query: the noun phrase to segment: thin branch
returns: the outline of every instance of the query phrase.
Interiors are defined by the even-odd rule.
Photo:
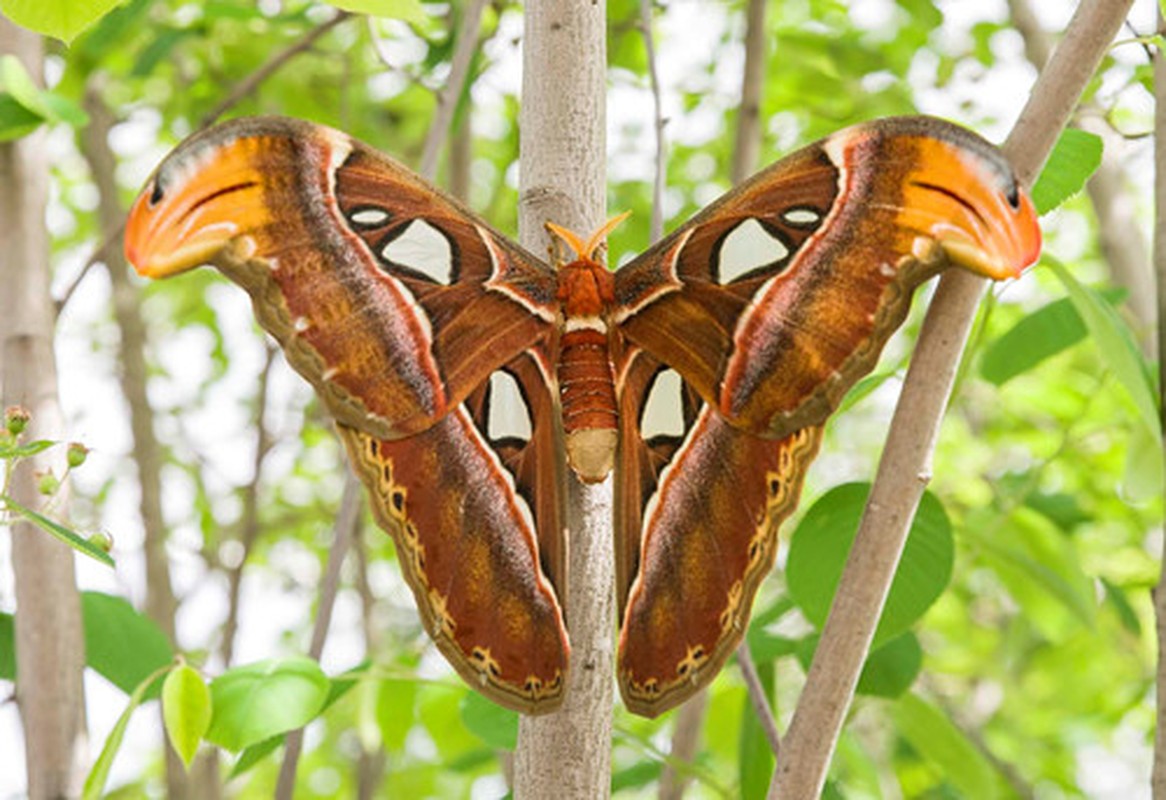
[[[58,316],[69,301],[76,290],[89,273],[97,264],[107,262],[111,252],[116,252],[115,246],[120,246],[125,229],[126,222],[123,215],[122,222],[106,232],[100,243],[91,254],[82,268],[65,289],[55,304],[55,311]]]
[[[686,788],[693,778],[692,767],[699,747],[702,730],[709,699],[707,690],[702,690],[691,697],[678,709],[675,720],[668,760],[664,762],[659,784],[658,800],[680,800],[684,797]]]
[[[147,329],[142,316],[140,294],[130,282],[125,258],[115,250],[104,256],[111,284],[114,317],[118,332],[119,385],[129,410],[132,445],[130,456],[138,477],[139,496],[138,511],[143,533],[142,553],[144,558],[146,586],[145,612],[165,634],[173,647],[177,648],[175,621],[176,605],[166,548],[168,530],[162,508],[161,474],[164,456],[154,429],[154,413],[147,394],[148,370],[145,357]],[[102,97],[104,81],[100,73],[95,73],[87,83],[83,103],[91,123],[79,132],[79,146],[98,191],[98,217],[103,228],[118,228],[125,212],[119,200],[116,176],[116,157],[107,140],[116,118]],[[183,800],[190,794],[186,768],[173,748],[165,747],[166,796],[172,800]]]
[[[765,26],[766,0],[749,0],[746,12],[745,55],[741,103],[737,124],[736,137],[731,173],[731,178],[734,184],[740,183],[756,169],[762,140],[760,111],[762,90],[766,65]]]
[[[259,494],[263,471],[263,464],[274,442],[266,422],[267,398],[272,367],[276,360],[277,349],[267,342],[265,366],[262,371],[257,396],[256,440],[251,481],[243,488],[243,503],[238,540],[242,550],[238,563],[228,570],[228,612],[224,625],[220,650],[224,668],[230,667],[233,660],[241,598],[241,586],[244,568],[260,532],[259,509]]]
[[[737,661],[746,684],[748,695],[754,710],[763,729],[771,749],[775,756],[780,756],[780,736],[775,718],[771,709],[767,695],[747,644],[743,641],[736,651]]]
[[[339,588],[341,568],[355,538],[359,524],[363,498],[360,483],[349,470],[346,475],[342,498],[333,528],[332,541],[318,603],[308,655],[315,660],[320,660],[330,625],[335,599]],[[279,800],[290,800],[293,796],[298,762],[303,746],[303,727],[289,733],[286,740],[283,762],[280,767],[275,796]]]
[[[214,123],[224,114],[256,90],[259,86],[282,68],[286,63],[300,54],[310,49],[315,42],[332,29],[353,15],[349,12],[339,10],[334,16],[310,30],[297,40],[284,49],[270,57],[267,61],[232,89],[223,100],[204,115],[199,124],[199,130],[208,127]]]
[[[662,92],[659,77],[652,28],[652,0],[640,0],[640,27],[645,46],[651,90],[653,97],[655,142],[656,146],[651,218],[650,217],[649,241],[653,243],[662,238],[663,228],[663,195],[666,178],[666,148],[664,130],[666,123],[662,109]]]
[[[420,174],[430,180],[434,178],[439,153],[447,138],[458,102],[464,92],[473,56],[478,46],[481,18],[487,0],[469,0],[465,8],[461,24],[453,27],[450,35],[456,35],[455,47],[451,60],[450,72],[445,85],[437,95],[437,105],[423,149],[419,169]]]
[[[807,680],[779,758],[768,797],[794,800],[815,797],[819,794],[906,537],[907,530],[928,479],[931,457],[959,359],[985,282],[960,269],[944,274],[927,314],[893,420],[874,485]],[[1124,18],[1133,0],[1089,0],[1079,6],[1061,43],[1042,73],[1004,149],[1023,183],[1030,186]]]
[[[1155,102],[1155,210],[1153,250],[1158,317],[1157,334],[1159,354],[1166,354],[1166,57],[1159,47],[1153,60]],[[1166,553],[1162,555],[1161,574],[1152,594],[1157,636],[1157,659],[1156,682],[1157,692],[1156,727],[1151,785],[1153,800],[1166,800]],[[1159,387],[1166,387],[1166,357],[1159,360]],[[1160,416],[1162,430],[1166,436],[1166,402],[1160,399]],[[1166,23],[1159,8],[1158,23],[1159,32],[1166,33]],[[1163,441],[1163,453],[1166,454],[1166,440]]]

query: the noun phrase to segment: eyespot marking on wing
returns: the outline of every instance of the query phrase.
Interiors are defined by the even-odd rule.
[[[454,251],[446,235],[423,219],[416,219],[395,234],[380,247],[380,257],[391,265],[407,269],[434,283],[450,286],[455,277]]]
[[[779,237],[753,218],[748,218],[740,223],[725,235],[719,244],[716,257],[716,279],[723,286],[745,277],[750,277],[758,271],[773,269],[781,265],[790,255],[790,248]]]
[[[532,427],[531,410],[518,382],[508,371],[497,370],[491,374],[486,411],[486,436],[493,444],[504,443],[522,446],[532,439]]]
[[[347,217],[350,223],[359,229],[368,229],[380,227],[391,219],[391,215],[387,210],[374,206],[358,206],[348,212]]]
[[[816,209],[806,206],[800,206],[788,209],[781,215],[783,221],[792,226],[798,228],[812,228],[817,226],[822,220],[822,214]]]
[[[657,372],[649,386],[639,420],[641,436],[648,444],[659,438],[682,439],[686,431],[684,416],[682,379],[676,370],[668,368]]]

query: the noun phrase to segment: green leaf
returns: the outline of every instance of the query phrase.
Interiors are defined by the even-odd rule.
[[[22,445],[4,446],[0,446],[0,459],[26,458],[40,453],[55,445],[57,442],[50,440],[37,440]]]
[[[0,495],[0,501],[9,509],[76,550],[95,559],[108,566],[113,567],[115,563],[111,556],[105,551],[77,533],[37,512],[25,507],[6,495]]]
[[[392,753],[404,749],[405,740],[415,720],[415,706],[417,695],[417,685],[415,681],[401,680],[384,680],[378,682],[375,716],[384,748]]]
[[[614,795],[622,791],[646,787],[659,780],[664,765],[659,761],[653,760],[644,760],[635,762],[627,767],[613,772],[611,783],[611,794]]]
[[[1074,128],[1068,128],[1062,132],[1045,166],[1033,187],[1031,195],[1037,211],[1042,215],[1054,209],[1070,197],[1080,191],[1101,162],[1103,143],[1099,136]]]
[[[1161,440],[1157,436],[1157,432],[1149,430],[1140,423],[1134,423],[1127,439],[1126,460],[1123,473],[1122,486],[1126,500],[1138,503],[1150,502],[1160,495],[1163,482],[1163,456]]]
[[[29,75],[21,61],[13,55],[0,56],[0,86],[4,87],[1,96],[7,99],[8,105],[0,105],[0,130],[23,130],[19,135],[26,135],[44,122],[63,122],[78,128],[88,124],[88,116],[76,103],[52,92],[40,89]]]
[[[983,355],[980,366],[981,376],[995,385],[1000,386],[1012,378],[1030,370],[1045,360],[1080,342],[1087,335],[1085,324],[1071,300],[1066,297],[1052,302],[1026,315],[1009,330],[992,342]],[[1110,290],[1100,293],[1110,304],[1119,302],[1127,294],[1119,290]]]
[[[0,0],[0,10],[14,22],[33,31],[59,39],[68,44],[81,32],[118,6],[125,0]]]
[[[41,91],[28,73],[20,59],[13,55],[5,55],[0,58],[0,81],[6,93],[12,97],[15,101],[34,114],[44,119],[50,118],[51,112],[44,104],[41,97]]]
[[[213,717],[205,739],[228,750],[237,751],[275,735],[302,727],[317,716],[328,698],[331,683],[314,660],[303,657],[272,659],[231,669],[211,682]]]
[[[164,725],[171,744],[188,768],[210,723],[211,715],[211,700],[210,693],[200,674],[188,665],[182,664],[168,674],[162,688],[162,706]]]
[[[153,621],[139,612],[124,598],[93,591],[82,592],[81,600],[86,650],[86,664],[126,693],[133,692],[145,677],[173,661],[173,652],[165,635]],[[157,696],[158,686],[151,691],[150,697]]]
[[[908,631],[877,649],[868,656],[857,685],[857,693],[888,698],[898,697],[908,690],[921,670],[922,660],[922,650],[918,640],[913,632]]]
[[[1122,588],[1103,578],[1101,582],[1106,592],[1106,598],[1116,612],[1123,627],[1136,636],[1140,636],[1142,628],[1140,621],[1125,592]]]
[[[114,759],[122,743],[130,718],[160,677],[170,668],[167,666],[147,676],[132,692],[126,708],[118,719],[104,743],[100,753],[84,783],[82,800],[100,800],[104,794],[104,788]]]
[[[1073,304],[1085,323],[1105,362],[1129,394],[1148,429],[1154,433],[1155,440],[1161,440],[1157,394],[1145,362],[1128,326],[1111,306],[1103,300],[1099,293],[1081,284],[1064,265],[1052,258],[1046,257],[1042,260],[1048,264],[1064,285]]]
[[[328,0],[329,4],[346,11],[373,16],[396,19],[423,26],[429,22],[429,18],[419,0]]]
[[[41,117],[29,111],[9,94],[0,92],[0,142],[11,141],[23,137],[36,130],[44,121]]]
[[[870,490],[868,483],[853,483],[836,486],[820,498],[806,513],[793,535],[787,565],[788,590],[809,621],[821,629],[830,608]],[[925,493],[911,526],[903,554],[872,644],[872,649],[897,636],[922,616],[942,592],[950,580],[954,555],[951,526],[941,503],[932,493]]]
[[[516,712],[501,707],[476,692],[470,692],[462,698],[460,705],[461,718],[466,727],[492,749],[511,751],[516,748],[518,729],[518,716]]]
[[[10,613],[0,613],[0,679],[14,681],[16,672],[14,618]]]
[[[1095,614],[1095,604],[1092,581],[1083,572],[1071,539],[1048,518],[1026,507],[1018,507],[1006,518],[989,515],[970,518],[961,533],[979,547],[984,557],[1024,611],[1024,618],[1054,641],[1060,640],[1080,624],[1092,627]]]
[[[229,778],[233,779],[249,770],[285,743],[286,737],[284,733],[268,738],[245,748],[234,764],[229,774]]]
[[[906,694],[897,701],[892,712],[897,731],[922,756],[933,763],[944,777],[967,797],[979,800],[991,800],[998,795],[998,784],[994,768],[942,711],[913,694]]]

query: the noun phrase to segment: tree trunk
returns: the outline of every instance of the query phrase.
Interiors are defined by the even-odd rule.
[[[13,523],[11,529],[16,602],[17,696],[23,724],[29,796],[33,799],[75,797],[80,791],[87,751],[82,677],[84,652],[79,596],[75,584],[73,550],[26,523]],[[0,380],[3,406],[21,405],[33,416],[26,435],[33,439],[64,439],[64,426],[57,393],[56,363],[53,347],[54,308],[50,294],[49,248],[44,219],[49,177],[43,130],[0,147],[0,223],[5,233],[0,255]],[[57,447],[17,465],[10,487],[11,496],[26,507],[41,507],[43,499],[37,491],[36,471],[52,469],[59,475],[63,473],[63,448]],[[41,37],[16,27],[0,16],[0,53],[15,54],[37,81],[41,73],[43,56]]]
[[[586,233],[603,222],[605,186],[606,4],[601,0],[585,3],[568,0],[533,0],[525,6],[524,71],[520,117],[520,240],[534,252],[546,252],[548,241],[542,225],[548,220]],[[566,697],[562,710],[548,716],[521,718],[515,765],[515,797],[521,800],[600,798],[609,796],[612,707],[613,579],[611,479],[587,487],[571,477],[568,507],[570,538],[567,595],[564,599],[572,649]]]

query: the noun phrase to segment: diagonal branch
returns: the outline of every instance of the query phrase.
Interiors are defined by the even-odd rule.
[[[472,59],[477,48],[482,14],[487,0],[470,0],[466,6],[461,21],[450,32],[457,37],[451,61],[450,71],[446,84],[437,95],[437,105],[423,149],[418,173],[432,181],[436,172],[437,160],[442,146],[447,139],[456,108],[465,88]]]
[[[925,319],[880,463],[874,486],[801,697],[779,758],[768,797],[796,800],[818,796],[905,541],[909,525],[926,484],[942,414],[949,398],[957,366],[985,281],[955,269],[943,277]],[[1088,0],[1080,5],[1061,43],[1037,81],[1030,98],[1004,148],[1024,184],[1030,186],[1122,22],[1133,0]]]
[[[662,113],[662,96],[652,30],[652,0],[640,0],[640,26],[645,45],[650,83],[654,104],[654,128],[656,149],[655,158],[655,175],[653,185],[652,207],[649,234],[649,241],[653,243],[661,238],[663,231],[663,204],[662,200],[666,177],[666,149],[664,131],[666,122]]]
[[[206,128],[213,124],[225,113],[251,94],[264,82],[277,72],[289,61],[310,49],[315,42],[332,29],[353,15],[349,12],[339,10],[333,17],[308,31],[304,35],[284,49],[271,56],[268,60],[230,91],[227,96],[201,118],[198,129]]]
[[[332,541],[318,603],[308,655],[318,661],[321,657],[332,617],[332,611],[340,583],[340,573],[345,558],[357,534],[362,508],[362,488],[353,473],[348,471],[343,493],[333,529]],[[279,800],[291,800],[294,791],[298,761],[303,745],[304,728],[289,732],[287,736],[283,760],[280,767],[275,796]]]

